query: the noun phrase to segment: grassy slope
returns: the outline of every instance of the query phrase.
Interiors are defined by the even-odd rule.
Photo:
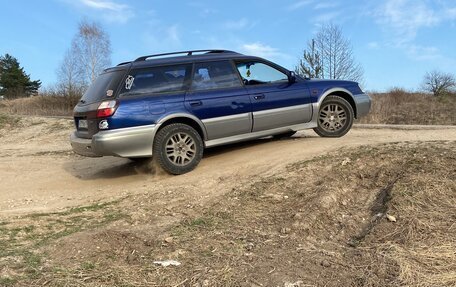
[[[456,125],[456,95],[448,95],[444,97],[438,98],[423,94],[415,93],[408,93],[401,90],[393,90],[385,94],[380,94],[374,93],[370,95],[372,99],[372,109],[369,115],[359,120],[358,123],[383,124],[407,124],[430,125]]]
[[[168,226],[158,237],[152,224],[155,211],[138,210],[133,200],[146,203],[154,198],[127,199],[112,204],[79,208],[65,212],[24,217],[1,223],[0,285],[43,285],[130,286],[207,286],[450,286],[456,285],[456,239],[450,235],[456,232],[456,142],[428,142],[417,144],[399,144],[343,150],[333,154],[289,166],[287,170],[271,178],[256,178],[252,184],[223,195],[211,206],[198,207],[179,223]],[[165,268],[154,265],[153,260],[176,259],[183,265]],[[142,220],[137,227],[129,227],[129,215],[140,211]],[[391,222],[386,219],[386,214],[395,216],[398,222]],[[122,224],[122,228],[112,226],[114,222]]]

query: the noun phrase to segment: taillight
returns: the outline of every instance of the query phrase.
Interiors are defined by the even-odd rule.
[[[112,116],[115,112],[117,106],[117,102],[114,100],[112,101],[105,101],[100,104],[97,110],[97,118],[102,118]]]

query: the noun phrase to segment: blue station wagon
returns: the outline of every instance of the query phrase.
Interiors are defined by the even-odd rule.
[[[268,136],[289,137],[299,130],[313,128],[318,135],[325,137],[341,137],[350,130],[354,119],[367,114],[371,106],[371,98],[362,91],[356,82],[337,80],[323,80],[302,78],[293,72],[265,59],[225,50],[199,50],[144,56],[105,70],[89,88],[74,109],[75,130],[70,139],[74,152],[84,156],[115,156],[133,159],[152,157],[163,169],[172,174],[182,174],[193,170],[201,160],[205,148]]]

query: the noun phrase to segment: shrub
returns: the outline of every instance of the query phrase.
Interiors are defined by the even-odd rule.
[[[436,98],[429,94],[419,93],[411,93],[399,88],[394,88],[386,93],[370,93],[372,100],[372,106],[371,111],[366,117],[359,119],[357,123],[383,124],[413,124],[430,125],[434,124],[447,125],[456,125],[456,97],[452,95]]]
[[[0,111],[10,114],[23,115],[48,116],[72,116],[74,106],[76,105],[80,98],[79,96],[73,96],[65,97],[54,95],[41,95],[32,97],[15,99],[13,100],[5,100],[0,103]]]

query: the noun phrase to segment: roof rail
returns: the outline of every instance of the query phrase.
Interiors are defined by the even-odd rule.
[[[128,62],[123,62],[118,64],[117,66],[119,66],[131,63],[131,61],[126,61]]]
[[[148,55],[137,58],[134,62],[144,61],[148,59],[148,58],[164,56],[172,55],[187,54],[185,55],[190,56],[194,53],[199,53],[206,52],[207,54],[212,53],[235,53],[235,52],[227,50],[220,50],[214,49],[211,49],[207,50],[193,50],[177,52],[167,53],[158,54]]]

